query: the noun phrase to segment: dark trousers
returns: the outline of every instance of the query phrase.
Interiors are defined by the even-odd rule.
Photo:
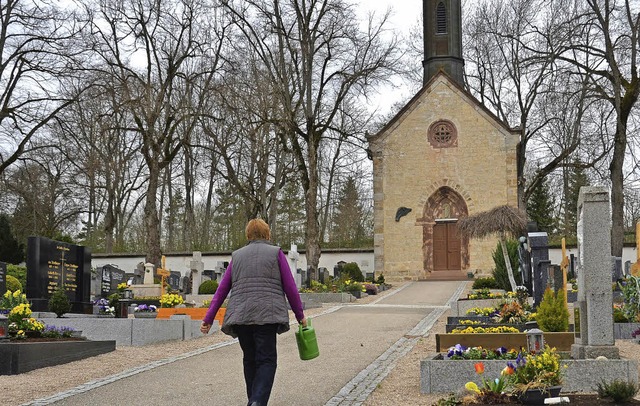
[[[277,364],[277,350],[276,346],[277,324],[269,324],[267,325],[239,325],[235,327],[240,345],[243,351],[243,362],[244,372],[248,401],[248,405],[265,406],[267,405],[273,385]]]

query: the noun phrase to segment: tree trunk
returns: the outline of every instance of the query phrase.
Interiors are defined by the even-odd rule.
[[[512,267],[504,237],[500,236],[500,243],[507,271],[512,292],[515,292],[517,287],[514,276]]]
[[[160,170],[158,163],[151,159],[146,159],[149,170],[148,184],[145,201],[144,214],[144,221],[147,234],[146,244],[147,250],[146,262],[154,264],[156,267],[160,266],[161,257],[160,238],[160,231],[157,204],[157,195]]]
[[[307,264],[307,270],[312,281],[318,281],[318,266],[321,253],[320,243],[319,239],[320,231],[317,206],[318,176],[318,159],[317,146],[314,140],[314,136],[312,134],[308,143],[307,160],[308,187],[305,191],[306,226],[305,237],[305,244]]]
[[[624,234],[624,176],[623,172],[624,156],[626,148],[626,126],[619,125],[624,128],[617,129],[614,145],[612,160],[610,166],[611,194],[612,221],[611,236],[611,255],[617,257],[622,257]]]

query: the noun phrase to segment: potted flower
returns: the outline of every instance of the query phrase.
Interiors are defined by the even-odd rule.
[[[156,318],[157,314],[157,307],[153,305],[142,304],[137,306],[134,309],[134,314],[135,318]]]
[[[509,395],[504,391],[509,381],[509,376],[514,373],[514,368],[510,366],[505,367],[498,378],[487,380],[484,375],[484,363],[479,362],[474,364],[475,371],[481,378],[482,385],[478,386],[475,382],[467,382],[464,387],[471,392],[471,399],[465,399],[472,403],[485,403],[490,404],[509,403]]]
[[[26,295],[19,290],[13,291],[7,290],[0,300],[0,314],[7,314],[16,306],[20,304],[28,304],[27,300]]]
[[[362,289],[363,289],[362,285],[358,282],[353,281],[349,279],[344,282],[344,291],[348,292],[357,298],[361,298]]]
[[[169,293],[166,294],[162,295],[160,299],[160,304],[162,308],[172,308],[178,305],[184,304],[184,300],[181,295],[177,294]]]
[[[115,307],[110,305],[110,300],[103,298],[94,301],[94,306],[99,317],[115,317]]]
[[[555,349],[545,345],[545,349],[541,352],[536,354],[529,354],[525,356],[519,355],[514,363],[508,363],[508,366],[515,370],[509,377],[509,384],[513,389],[514,394],[525,404],[544,404],[544,399],[548,397],[556,397],[560,393],[562,381],[562,369],[560,365],[560,358]]]

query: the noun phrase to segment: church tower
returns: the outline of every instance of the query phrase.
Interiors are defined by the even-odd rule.
[[[464,68],[464,61],[462,55],[462,33],[461,0],[423,0],[424,59],[423,63],[424,71],[423,84],[425,84],[442,69],[460,85],[464,86],[463,76]]]

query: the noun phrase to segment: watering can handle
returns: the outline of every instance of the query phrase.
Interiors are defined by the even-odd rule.
[[[307,318],[307,326],[305,328],[311,327],[311,318]],[[303,330],[303,326],[300,322],[299,327],[299,332],[302,332]]]

